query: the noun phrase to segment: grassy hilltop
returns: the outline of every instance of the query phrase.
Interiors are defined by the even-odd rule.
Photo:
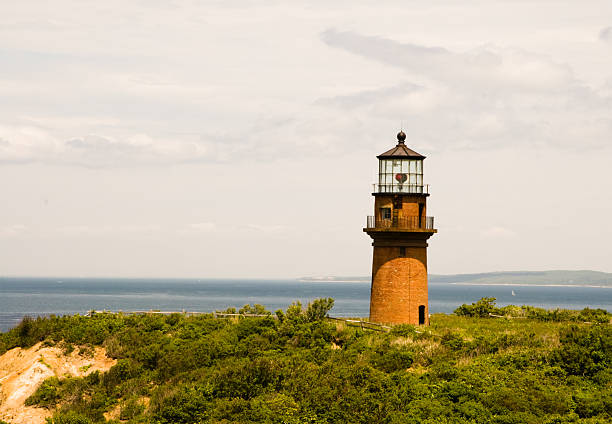
[[[324,318],[334,300],[321,298],[305,308],[295,303],[286,310],[270,314],[260,306],[246,307],[240,312],[269,314],[264,317],[222,319],[207,315],[188,317],[180,314],[127,316],[107,314],[25,320],[16,328],[0,335],[0,354],[16,346],[27,347],[43,340],[45,344],[62,346],[67,352],[79,348],[86,354],[95,346],[105,346],[108,355],[119,360],[107,373],[95,372],[85,377],[48,378],[26,403],[55,410],[51,424],[79,424],[113,422],[169,424],[174,423],[579,423],[609,423],[612,418],[612,331],[609,313],[600,310],[554,311],[515,307],[496,308],[491,298],[458,308],[455,315],[432,315],[430,328],[396,325],[388,332],[367,331]],[[113,415],[114,420],[105,421],[104,413]]]

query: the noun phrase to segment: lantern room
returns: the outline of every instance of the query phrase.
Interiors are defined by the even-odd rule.
[[[378,183],[375,188],[375,192],[382,193],[396,193],[419,194],[427,193],[427,187],[423,185],[423,161],[425,157],[410,149],[405,144],[406,134],[401,130],[397,136],[398,144],[392,149],[376,157],[379,159],[379,170]]]

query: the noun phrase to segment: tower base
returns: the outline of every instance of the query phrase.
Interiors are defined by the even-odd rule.
[[[370,321],[383,323],[425,325],[429,323],[427,272],[427,256],[426,247],[377,247],[375,242],[373,261],[371,293],[370,302]]]

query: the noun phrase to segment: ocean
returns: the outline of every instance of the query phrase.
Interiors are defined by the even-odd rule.
[[[272,311],[285,308],[296,300],[306,303],[320,297],[334,297],[335,305],[330,314],[337,317],[366,317],[369,312],[369,282],[305,282],[297,280],[241,279],[131,279],[109,278],[13,278],[1,277],[0,282],[0,331],[6,331],[17,324],[26,315],[33,317],[48,315],[82,314],[92,310],[126,311],[145,310],[208,312],[257,303]],[[466,285],[447,283],[429,283],[429,301],[430,313],[449,313],[462,304],[475,302],[482,297],[495,297],[499,306],[511,304],[550,308],[581,309],[585,307],[612,310],[612,288],[564,286],[538,286]]]

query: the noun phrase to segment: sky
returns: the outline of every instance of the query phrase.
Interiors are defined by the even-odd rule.
[[[394,146],[400,126],[407,133],[406,145],[426,156],[423,179],[431,186],[427,209],[440,231],[429,240],[429,272],[436,274],[514,270],[587,269],[612,272],[612,30],[612,4],[609,0],[575,1],[530,0],[337,2],[324,1],[42,0],[0,2],[0,275],[86,277],[280,278],[327,275],[369,275],[371,268],[372,242],[362,229],[373,210],[372,183],[376,181],[377,155]]]

